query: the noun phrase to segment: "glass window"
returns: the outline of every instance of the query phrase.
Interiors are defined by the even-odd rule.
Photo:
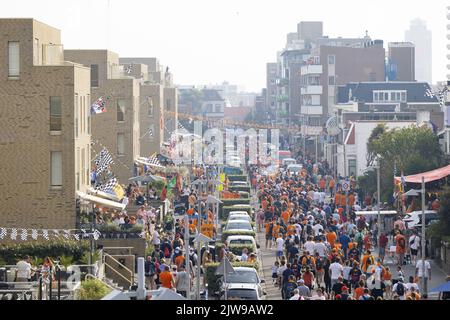
[[[384,101],[388,101],[389,99],[389,95],[386,91],[384,94]]]
[[[401,92],[401,100],[402,102],[406,102],[407,100],[406,96],[406,92]]]
[[[62,123],[61,118],[62,120],[61,113],[61,97],[53,96],[55,97],[50,97],[50,131],[61,131]]]
[[[349,159],[348,162],[348,174],[354,176],[354,175],[356,172],[356,159]]]
[[[152,97],[148,97],[147,99],[148,105],[148,116],[153,116],[154,114],[154,108],[153,101]]]
[[[166,110],[170,110],[171,106],[171,100],[170,99],[166,99]]]
[[[40,50],[39,39],[35,38],[34,40],[33,55],[33,61],[34,65],[40,65]]]
[[[125,105],[125,101],[124,99],[120,99],[118,100],[117,101],[117,121],[124,121]]]
[[[92,66],[91,64],[91,87],[98,87],[99,83],[99,73],[98,66],[97,64],[93,64]]]
[[[120,155],[124,155],[125,153],[125,134],[123,133],[118,133],[117,136],[117,154]]]
[[[379,101],[379,93],[378,92],[374,92],[374,100],[373,98],[374,102]]]
[[[328,79],[328,84],[331,85],[335,85],[335,76],[329,76]]]
[[[396,101],[395,96],[395,92],[391,92],[390,96],[391,96],[390,102],[391,101]]]
[[[9,71],[8,76],[11,77],[19,77],[20,73],[20,51],[19,42],[15,41],[11,41],[9,42],[8,43],[8,61]]]
[[[334,65],[335,63],[335,55],[328,55],[328,64],[330,65]]]
[[[51,154],[51,186],[62,186],[62,152],[58,151],[52,151]]]
[[[74,114],[75,120],[75,138],[77,138],[79,133],[78,124],[79,118],[78,113],[79,115],[79,97],[77,93],[75,96],[75,110]]]

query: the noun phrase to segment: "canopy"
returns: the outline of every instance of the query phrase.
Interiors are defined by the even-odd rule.
[[[160,165],[159,165],[149,162],[149,159],[142,157],[135,159],[135,161],[136,163],[145,165],[153,167],[160,169],[165,169],[165,167]]]
[[[413,175],[405,176],[404,178],[405,182],[410,183],[422,183],[422,177],[426,178],[425,179],[425,183],[426,183],[434,181],[439,180],[449,175],[450,175],[450,165],[444,167],[430,171]],[[401,181],[401,177],[395,177],[396,182],[400,182]]]
[[[430,290],[430,292],[450,292],[450,281],[445,282],[447,283],[441,284],[441,285]]]
[[[416,196],[421,195],[421,190],[412,189],[407,192],[403,194],[406,196]]]
[[[187,299],[173,291],[173,290],[165,288],[159,290],[162,292],[151,299],[152,300],[187,300]]]
[[[89,195],[85,193],[78,191],[77,190],[77,195],[83,200],[103,205],[104,206],[114,209],[124,210],[126,206],[125,204],[118,202],[117,202],[92,195]]]
[[[142,175],[144,176],[139,176],[130,178],[129,180],[133,182],[147,182],[162,181],[165,179],[162,177],[157,176],[153,175]]]
[[[362,215],[378,215],[378,211],[356,211],[356,214],[357,216]],[[380,215],[394,215],[398,214],[397,211],[393,210],[390,210],[386,211],[380,210]]]

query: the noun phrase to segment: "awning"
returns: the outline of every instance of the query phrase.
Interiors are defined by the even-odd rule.
[[[421,195],[421,190],[412,189],[407,192],[403,194],[406,196],[416,196]]]
[[[121,199],[120,199],[114,195],[110,193],[106,193],[101,191],[90,188],[90,189],[87,190],[87,193],[91,195],[98,196],[102,198],[108,198],[105,200],[111,200],[115,202],[120,202]]]
[[[425,183],[426,183],[442,179],[449,175],[450,175],[450,165],[448,165],[448,166],[437,169],[430,171],[413,175],[405,176],[404,178],[405,182],[410,183],[422,183],[422,177],[424,177]],[[401,177],[395,177],[396,182],[400,182],[401,181]]]
[[[165,167],[163,166],[148,162],[148,159],[146,158],[137,158],[135,161],[136,163],[145,165],[153,167],[160,169],[165,169]]]
[[[78,191],[77,192],[77,196],[78,196],[83,200],[95,203],[100,204],[109,208],[123,210],[125,209],[126,205],[122,203],[109,200],[99,197],[93,195],[89,195],[85,193]]]
[[[378,215],[378,211],[356,211],[356,214],[357,216],[362,215]],[[381,210],[380,213],[380,215],[394,215],[398,214],[398,212],[394,210],[390,210],[386,211]]]
[[[158,181],[162,181],[166,180],[162,177],[157,176],[153,175],[142,175],[144,176],[139,176],[130,178],[129,181],[136,182],[150,182]]]

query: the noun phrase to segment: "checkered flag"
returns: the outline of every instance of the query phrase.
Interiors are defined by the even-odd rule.
[[[93,236],[94,240],[98,240],[101,234],[101,233],[100,231],[96,229],[95,231],[94,229]]]
[[[60,234],[59,231],[59,230],[54,229],[53,232],[55,237],[59,239]]]
[[[0,240],[4,239],[4,238],[7,234],[7,229],[5,228],[1,228],[0,231]]]
[[[38,231],[36,229],[32,229],[31,236],[33,240],[37,240],[38,236]]]
[[[124,71],[125,71],[126,74],[131,74],[132,72],[133,66],[131,65],[127,65],[129,66],[126,66]]]
[[[75,240],[79,241],[79,235],[75,233],[74,232],[73,236]]]
[[[429,88],[428,88],[425,93],[425,96],[430,97],[428,98],[432,98],[435,97],[435,93]]]
[[[26,241],[28,237],[28,233],[27,229],[22,229],[21,238],[22,241]]]
[[[96,171],[97,175],[101,173],[107,169],[109,165],[113,164],[114,162],[109,152],[106,148],[103,148],[99,155],[98,155],[94,161],[95,165],[97,166],[97,170]]]
[[[108,193],[116,193],[114,192],[114,188],[118,183],[118,182],[117,178],[112,178],[107,182],[97,187],[96,190]]]
[[[43,232],[42,236],[47,240],[49,240],[49,235],[48,230],[43,230]]]
[[[161,166],[161,165],[156,155],[157,154],[154,154],[148,158],[148,162],[153,165],[160,166]]]
[[[11,231],[11,232],[10,236],[11,240],[15,240],[17,239],[18,231],[16,228],[13,228]]]

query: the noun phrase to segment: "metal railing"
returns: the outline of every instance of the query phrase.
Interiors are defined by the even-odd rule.
[[[113,273],[117,275],[131,285],[135,284],[134,272],[118,260],[113,256],[109,254],[105,253],[103,253],[102,262],[104,266],[109,268]],[[128,278],[118,271],[112,266],[106,262],[106,258],[110,259],[120,267],[124,269],[130,276],[129,278]]]

